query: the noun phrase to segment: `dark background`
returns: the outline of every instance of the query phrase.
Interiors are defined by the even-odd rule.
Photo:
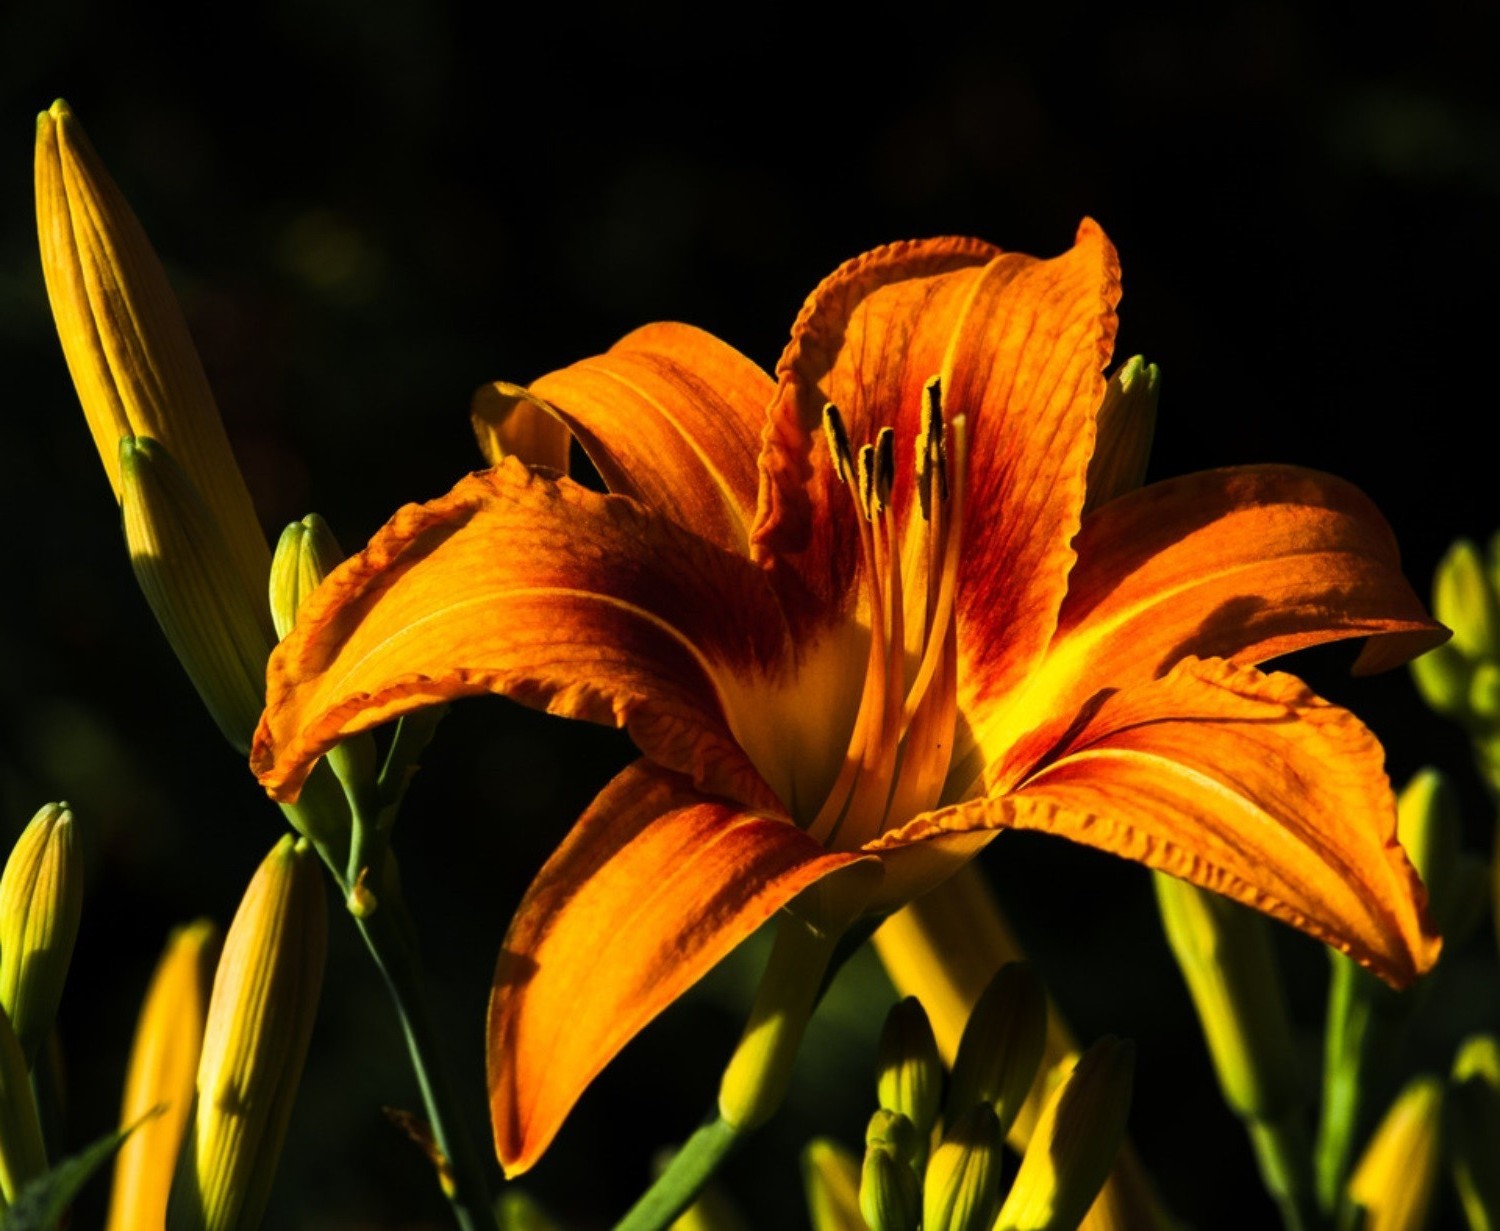
[[[4,357],[1,511],[9,585],[0,621],[0,832],[13,833],[48,798],[74,803],[89,852],[88,902],[61,1024],[71,1075],[73,1148],[112,1124],[135,1007],[169,926],[204,913],[224,922],[282,823],[208,724],[134,588],[113,507],[65,373],[38,270],[31,193],[31,117],[59,94],[68,98],[155,241],[179,290],[268,532],[315,508],[356,548],[400,502],[436,496],[479,461],[466,420],[470,392],[488,379],[529,380],[656,318],[688,319],[771,365],[805,293],[842,259],[892,238],[966,232],[1039,255],[1063,249],[1082,214],[1098,217],[1120,249],[1126,278],[1119,356],[1144,351],[1165,373],[1153,477],[1235,462],[1288,461],[1340,472],[1370,492],[1394,525],[1419,591],[1455,535],[1487,536],[1499,520],[1491,452],[1500,180],[1496,7],[1438,3],[1380,25],[1365,7],[1257,3],[1116,10],[870,4],[851,14],[657,2],[600,9],[335,1],[153,10],[88,1],[0,9],[0,344]],[[1083,1038],[1115,1031],[1140,1047],[1132,1132],[1170,1207],[1199,1227],[1271,1226],[1239,1128],[1220,1105],[1141,870],[1046,839],[1009,836],[983,862]],[[522,889],[578,811],[630,751],[622,737],[483,700],[460,704],[446,721],[396,835],[450,1048],[482,1140],[482,1024],[490,964]],[[390,1013],[352,931],[335,917],[328,988],[268,1227],[315,1228],[445,1226],[425,1164],[376,1109],[417,1105]],[[642,1185],[652,1151],[686,1132],[706,1108],[754,980],[753,956],[735,959],[643,1036],[599,1081],[527,1184],[575,1227],[607,1226]],[[757,1227],[798,1225],[797,1148],[816,1132],[857,1144],[872,1103],[873,1041],[888,992],[872,961],[856,964],[810,1043],[791,1107],[726,1176]],[[1385,740],[1397,782],[1427,761],[1453,770],[1469,804],[1470,846],[1487,851],[1489,821],[1459,734],[1421,709],[1406,674],[1352,682],[1346,646],[1296,664],[1328,697],[1357,709]],[[1464,1029],[1499,1020],[1488,931],[1457,957],[1437,1000],[1446,1020],[1416,1039],[1409,1061],[1443,1068]],[[1281,939],[1313,1070],[1324,965],[1315,945]]]

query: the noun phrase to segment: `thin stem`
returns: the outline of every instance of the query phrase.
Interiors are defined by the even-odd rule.
[[[1318,1212],[1314,1197],[1307,1135],[1299,1115],[1290,1115],[1279,1120],[1251,1118],[1245,1120],[1265,1189],[1277,1203],[1286,1231],[1313,1231],[1325,1225]]]
[[[687,1210],[740,1138],[741,1133],[716,1113],[673,1156],[662,1174],[616,1225],[615,1231],[663,1231]]]

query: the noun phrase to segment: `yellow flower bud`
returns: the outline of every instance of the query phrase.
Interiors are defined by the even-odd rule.
[[[560,1231],[555,1221],[550,1218],[536,1200],[523,1190],[508,1186],[502,1193],[496,1204],[496,1219],[499,1231]]]
[[[345,557],[327,523],[318,514],[311,514],[299,521],[287,525],[277,544],[271,566],[269,592],[271,614],[277,636],[284,638],[292,628],[298,611],[307,597]]]
[[[1478,547],[1466,538],[1455,541],[1438,565],[1434,581],[1433,608],[1435,617],[1453,630],[1452,644],[1472,659],[1493,657],[1500,652],[1500,606]]]
[[[272,629],[261,586],[249,591],[232,565],[222,534],[190,478],[160,443],[147,437],[124,437],[120,443],[123,524],[136,578],[167,638],[222,733],[237,750],[246,755],[264,703],[266,663],[272,643]]]
[[[1240,1117],[1276,1118],[1300,1103],[1303,1090],[1281,981],[1274,961],[1266,921],[1243,906],[1165,874],[1154,873],[1154,880],[1163,927],[1192,997],[1225,1100]]]
[[[1412,660],[1410,666],[1412,677],[1423,698],[1434,711],[1455,721],[1468,722],[1474,664],[1450,641],[1439,646]]]
[[[259,594],[265,583],[270,558],[246,485],[236,464],[198,356],[163,269],[136,217],[103,167],[68,105],[60,100],[38,117],[35,170],[38,229],[45,282],[68,366],[105,469],[118,498],[122,489],[118,442],[129,435],[158,439],[173,454],[205,501],[227,545],[232,568],[244,589]]]
[[[1427,1223],[1440,1165],[1440,1121],[1443,1093],[1443,1083],[1435,1076],[1425,1075],[1412,1080],[1398,1096],[1376,1130],[1348,1184],[1349,1199],[1366,1213],[1362,1231],[1420,1231]]]
[[[894,1005],[887,1016],[880,1041],[877,1062],[877,1090],[879,1107],[890,1111],[899,1112],[913,1124],[918,1143],[925,1144],[936,1120],[942,1097],[943,1069],[930,1023],[920,1002],[912,996]]]
[[[1094,1044],[1052,1094],[1043,1111],[997,1223],[995,1231],[1070,1231],[1079,1224],[1103,1185],[1123,1138],[1132,1084],[1134,1050],[1131,1043],[1107,1037]]]
[[[1456,792],[1445,775],[1428,766],[1417,773],[1398,795],[1398,838],[1428,890],[1430,914],[1440,931],[1447,931],[1453,917],[1458,884],[1462,822]]]
[[[25,1184],[48,1170],[37,1106],[21,1046],[6,1014],[0,1011],[0,1211],[4,1210]]]
[[[220,943],[219,930],[211,921],[201,920],[173,932],[152,977],[138,1020],[128,1066],[120,1123],[122,1128],[138,1124],[117,1153],[106,1231],[159,1231],[163,1227],[177,1157],[191,1111],[213,970]],[[156,1107],[160,1114],[143,1120]]]
[[[860,1183],[860,1208],[864,1219],[871,1231],[916,1231],[922,1212],[921,1185],[916,1173],[908,1162],[882,1144],[871,1144],[866,1152]]]
[[[966,1024],[955,1061],[948,1102],[948,1117],[950,1122],[979,1102],[988,1103],[997,1114],[1003,1132],[1008,1132],[1030,1092],[1046,1046],[1048,1014],[1045,991],[1031,967],[1022,961],[1001,966],[980,996]]]
[[[806,1197],[813,1231],[868,1231],[860,1210],[859,1199],[860,1167],[852,1155],[835,1143],[826,1139],[814,1139],[805,1149],[802,1156],[802,1170]]]
[[[194,1118],[179,1159],[168,1212],[168,1231],[247,1231],[258,1226],[267,1201],[316,1016],[326,950],[325,892],[315,856],[306,841],[286,836],[276,845],[255,874],[229,929],[214,980],[197,1074]]]
[[[926,1173],[923,1197],[922,1231],[990,1231],[999,1205],[1003,1134],[996,1113],[983,1102],[971,1108],[948,1127],[938,1148],[934,1151]]]
[[[1449,1153],[1455,1182],[1471,1231],[1500,1231],[1500,1041],[1493,1035],[1479,1035],[1464,1041],[1455,1060],[1448,1090]]]
[[[1110,378],[1098,413],[1095,449],[1090,461],[1086,484],[1086,511],[1141,486],[1144,478],[1156,420],[1160,375],[1156,365],[1146,363],[1141,356],[1135,356],[1122,364]]]
[[[80,921],[82,900],[82,861],[76,846],[72,814],[65,804],[48,804],[38,811],[17,842],[0,877],[0,1006],[10,1019],[28,1067],[34,1062],[56,1016]]]
[[[914,1162],[919,1154],[919,1136],[916,1127],[906,1115],[882,1107],[874,1113],[867,1125],[865,1139],[867,1148],[880,1148],[909,1163]]]

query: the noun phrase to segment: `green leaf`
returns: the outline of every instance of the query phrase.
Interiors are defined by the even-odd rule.
[[[86,1182],[110,1160],[122,1144],[137,1127],[159,1112],[157,1108],[128,1128],[106,1134],[81,1151],[25,1185],[9,1208],[0,1218],[0,1231],[54,1231],[68,1207]]]

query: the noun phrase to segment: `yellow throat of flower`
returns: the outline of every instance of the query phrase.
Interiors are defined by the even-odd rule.
[[[920,432],[915,439],[915,487],[920,519],[911,516],[903,544],[892,499],[896,475],[896,442],[889,426],[854,454],[840,412],[831,403],[824,408],[824,432],[836,475],[855,503],[870,626],[869,658],[859,705],[840,772],[808,830],[828,848],[854,849],[936,805],[950,764],[956,721],[956,637],[954,615],[966,476],[966,419],[960,415],[945,423],[937,377],[926,385]],[[924,601],[908,610],[906,587],[914,580],[925,587]],[[919,627],[908,629],[909,617],[914,617]],[[917,664],[909,678],[908,661]]]

